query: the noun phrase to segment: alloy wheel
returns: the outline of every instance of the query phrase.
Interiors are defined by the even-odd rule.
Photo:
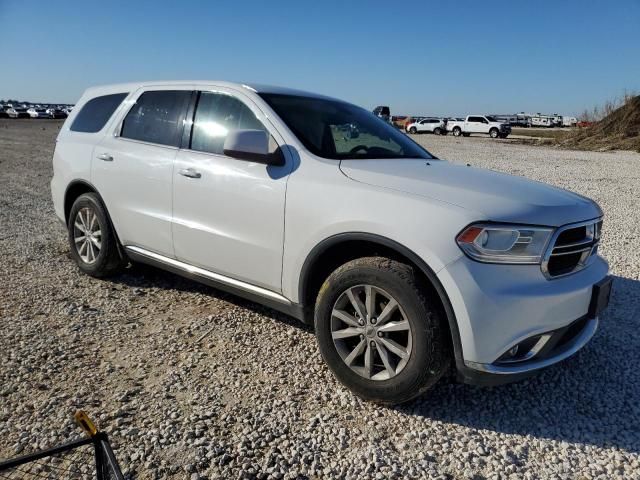
[[[93,264],[97,259],[102,247],[102,235],[100,223],[96,213],[91,207],[83,207],[78,211],[74,220],[73,233],[74,244],[78,254],[85,264]]]
[[[376,381],[391,379],[400,373],[408,363],[412,350],[412,333],[410,324],[400,304],[386,291],[372,285],[365,284],[350,287],[339,296],[333,308],[331,316],[331,333],[335,347],[343,361],[352,371],[365,378]]]

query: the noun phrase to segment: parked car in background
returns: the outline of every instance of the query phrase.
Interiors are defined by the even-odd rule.
[[[373,110],[373,114],[385,121],[389,123],[390,121],[391,123],[391,115],[390,108],[387,106],[378,106]]]
[[[45,111],[50,115],[50,118],[58,119],[62,119],[67,118],[67,114],[62,110],[55,107],[51,107],[53,108],[49,108]]]
[[[424,133],[433,133],[439,135],[446,134],[447,132],[445,121],[443,119],[433,118],[428,118],[415,122],[411,123],[406,126],[406,131],[411,134]]]
[[[449,121],[446,126],[447,130],[455,136],[468,136],[472,134],[487,134],[492,138],[507,138],[511,131],[511,125],[500,122],[494,117],[487,115],[470,115],[463,121]]]
[[[27,109],[22,107],[8,107],[5,111],[9,118],[30,118],[30,116],[28,112],[27,114]]]
[[[27,110],[28,115],[29,114],[31,118],[53,118],[51,114],[47,112],[47,110],[43,108],[36,108],[32,107]]]
[[[525,178],[440,161],[406,135],[357,106],[322,96],[283,88],[218,82],[185,81],[114,85],[88,89],[58,134],[53,157],[52,195],[55,212],[67,230],[70,255],[82,272],[99,278],[118,273],[131,261],[148,263],[240,295],[313,324],[321,355],[339,381],[363,398],[388,404],[407,401],[434,386],[453,366],[460,381],[486,385],[517,380],[566,359],[588,343],[598,327],[598,317],[608,303],[611,286],[607,263],[598,253],[603,213],[596,203],[582,196]],[[353,125],[360,133],[356,139],[345,139],[345,125]],[[278,348],[289,348],[286,340]]]
[[[567,127],[575,127],[578,121],[576,117],[568,116],[563,116],[562,119],[562,126]]]

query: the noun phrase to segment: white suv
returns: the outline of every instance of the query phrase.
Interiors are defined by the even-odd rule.
[[[406,131],[412,134],[429,132],[437,135],[441,135],[447,131],[445,122],[441,119],[433,118],[427,118],[410,124],[406,126]]]
[[[517,177],[449,163],[434,157],[411,139],[360,107],[327,97],[279,88],[196,81],[188,82],[126,84],[90,89],[83,95],[60,131],[53,159],[52,195],[56,212],[68,230],[71,254],[82,271],[99,278],[119,272],[129,261],[147,263],[207,283],[287,313],[315,326],[319,349],[337,378],[361,397],[385,403],[403,402],[432,387],[452,364],[463,382],[492,385],[520,378],[570,356],[587,343],[597,328],[599,312],[607,305],[611,283],[606,262],[597,253],[603,213],[593,201],[573,193]]]

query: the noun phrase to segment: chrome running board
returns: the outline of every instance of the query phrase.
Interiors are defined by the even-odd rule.
[[[205,281],[202,283],[214,283],[214,286],[227,286],[234,290],[230,293],[242,294],[240,292],[266,299],[282,304],[286,306],[291,306],[292,302],[283,296],[272,291],[247,283],[198,267],[134,246],[125,246],[125,250],[133,259],[146,263],[154,264],[160,268],[167,267],[167,269],[196,280]]]

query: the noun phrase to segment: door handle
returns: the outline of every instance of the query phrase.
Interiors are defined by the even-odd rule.
[[[192,168],[187,168],[185,169],[180,169],[178,173],[183,176],[191,178],[197,178],[195,179],[201,178],[201,173],[196,171]]]
[[[99,154],[97,158],[104,161],[109,161],[109,162],[113,161],[113,157],[109,154],[108,153]]]

